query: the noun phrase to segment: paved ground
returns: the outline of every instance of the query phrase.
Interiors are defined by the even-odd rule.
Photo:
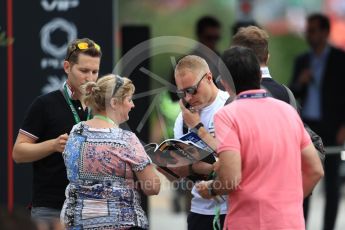
[[[169,182],[165,181],[164,180],[162,190],[159,196],[154,197],[150,198],[151,210],[150,220],[151,230],[182,230],[187,229],[186,224],[186,213],[174,214],[171,210],[170,203],[171,205],[171,188],[169,188]],[[310,217],[308,221],[308,230],[321,230],[322,222],[324,201],[323,194],[323,186],[321,182],[316,189],[313,195],[310,206]],[[338,215],[336,229],[334,230],[345,230],[345,185],[343,185],[342,190],[342,198]]]
[[[323,183],[320,183],[317,187],[315,193],[314,195],[313,193],[310,209],[311,210],[310,219],[308,219],[307,229],[310,230],[321,230],[323,225],[324,203],[325,205]],[[345,228],[345,220],[344,215],[345,217],[345,184],[343,184],[341,194],[341,200],[339,208],[335,230],[344,230]]]

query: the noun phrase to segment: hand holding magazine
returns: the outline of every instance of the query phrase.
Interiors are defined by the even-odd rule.
[[[190,132],[183,136],[179,139],[168,139],[164,141],[160,144],[151,143],[144,146],[145,150],[151,159],[153,163],[160,167],[163,170],[171,176],[177,179],[186,177],[192,180],[203,180],[207,179],[207,175],[197,174],[192,174],[190,169],[193,164],[199,162],[204,162],[209,164],[213,164],[216,160],[215,155],[214,157],[215,152],[194,132]]]

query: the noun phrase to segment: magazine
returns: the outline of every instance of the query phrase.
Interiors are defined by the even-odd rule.
[[[154,164],[155,164],[172,176],[177,179],[185,177],[180,174],[178,169],[182,167],[190,167],[194,163],[201,161],[207,163],[212,164],[216,161],[215,154],[214,150],[203,141],[195,132],[190,132],[178,139],[168,139],[162,142],[161,144],[151,143],[144,146],[146,152],[149,156]],[[194,180],[206,179],[207,175],[192,174],[194,175],[187,175],[187,178]]]

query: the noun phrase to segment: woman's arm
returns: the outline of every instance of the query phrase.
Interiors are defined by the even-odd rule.
[[[134,172],[136,175],[140,184],[140,186],[143,192],[147,195],[156,195],[159,193],[160,189],[160,179],[156,173],[152,164],[151,164],[147,166],[143,169],[144,170]]]

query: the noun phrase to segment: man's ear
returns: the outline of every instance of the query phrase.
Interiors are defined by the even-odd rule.
[[[213,81],[213,76],[211,72],[210,71],[208,75],[207,76],[208,81],[209,79],[209,82]]]
[[[268,63],[270,58],[270,54],[268,53],[265,63],[267,67],[268,65]]]
[[[66,61],[63,62],[63,67],[66,74],[68,75],[70,72],[71,65],[70,62]]]

